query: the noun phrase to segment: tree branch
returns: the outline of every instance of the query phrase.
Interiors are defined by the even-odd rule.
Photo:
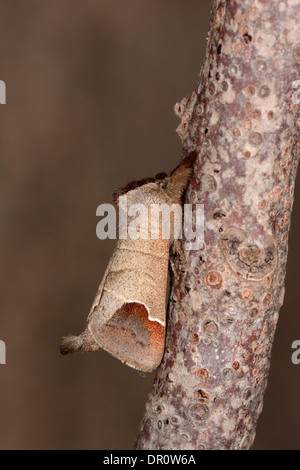
[[[288,232],[293,201],[294,183],[300,151],[299,136],[299,109],[294,82],[300,78],[300,0],[295,0],[214,0],[206,58],[200,73],[199,85],[187,102],[178,108],[182,116],[179,129],[184,155],[198,148],[199,153],[185,203],[204,203],[205,217],[205,242],[202,250],[186,252],[187,263],[184,269],[176,259],[178,271],[185,270],[179,280],[174,280],[170,297],[168,329],[164,359],[159,369],[149,398],[136,445],[137,449],[248,449],[254,440],[256,424],[261,412],[269,367],[270,355],[279,309],[283,302]]]

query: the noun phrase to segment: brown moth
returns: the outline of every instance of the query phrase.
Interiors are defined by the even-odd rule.
[[[166,297],[170,249],[178,249],[178,240],[174,236],[169,239],[164,239],[159,225],[158,237],[154,239],[149,238],[145,239],[119,239],[99,287],[87,320],[88,324],[87,329],[78,336],[70,336],[63,338],[60,348],[61,354],[70,354],[76,351],[96,351],[102,348],[128,365],[134,368],[145,372],[149,372],[158,367],[162,359],[164,348],[166,320]],[[192,172],[191,166],[197,154],[193,151],[169,176],[162,174],[136,182],[132,182],[114,193],[114,202],[119,211],[120,196],[126,195],[128,205],[139,203],[149,208],[153,204],[179,205]]]

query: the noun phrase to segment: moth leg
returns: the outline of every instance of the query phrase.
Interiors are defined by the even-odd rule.
[[[171,253],[170,258],[170,263],[171,269],[173,273],[175,278],[178,279],[180,278],[179,273],[176,267],[175,268],[174,258],[173,260],[173,256]]]
[[[170,266],[171,264],[172,271],[176,279],[180,279],[180,273],[176,267],[174,261],[176,254],[178,255],[183,263],[186,264],[186,258],[179,242],[178,239],[174,239],[172,245],[171,244],[170,257]]]
[[[181,260],[185,265],[187,262],[187,261],[184,253],[178,239],[174,239],[173,243],[174,251],[174,252],[178,254],[181,259]]]

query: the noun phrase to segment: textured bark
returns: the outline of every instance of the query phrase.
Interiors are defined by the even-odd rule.
[[[293,201],[294,183],[300,151],[299,136],[299,105],[293,102],[293,82],[300,78],[300,0],[215,0],[213,4],[206,59],[201,71],[197,89],[190,98],[177,107],[182,119],[178,130],[185,153],[199,149],[192,179],[186,195],[186,203],[204,203],[205,217],[205,241],[202,250],[187,252],[187,263],[185,267],[176,259],[177,265],[182,272],[181,278],[173,282],[170,298],[166,350],[149,398],[136,445],[137,449],[248,449],[254,441],[257,420],[262,410],[272,344],[280,307],[283,303],[288,234]]]

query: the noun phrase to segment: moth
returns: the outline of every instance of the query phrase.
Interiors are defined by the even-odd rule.
[[[96,351],[102,348],[129,366],[144,372],[150,372],[160,365],[164,351],[166,320],[166,300],[169,260],[173,268],[171,253],[177,252],[184,257],[175,234],[167,240],[163,237],[160,225],[155,240],[150,237],[135,239],[130,238],[118,240],[99,287],[87,319],[87,328],[78,336],[68,336],[63,339],[60,346],[61,353],[65,355],[78,351],[86,352],[91,351]],[[169,175],[159,174],[155,177],[132,182],[114,193],[114,201],[116,208],[120,210],[119,203],[122,196],[126,195],[128,205],[139,203],[149,208],[154,204],[181,205],[182,197],[192,173],[192,165],[197,153],[193,152],[184,159]]]

